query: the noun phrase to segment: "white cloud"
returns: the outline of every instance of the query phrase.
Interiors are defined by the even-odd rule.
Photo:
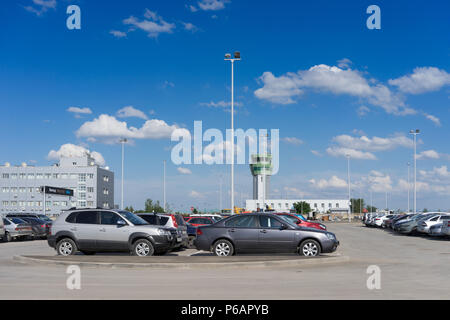
[[[152,38],[156,38],[162,33],[173,33],[173,29],[176,28],[175,24],[166,22],[161,16],[157,15],[157,13],[146,9],[144,16],[147,19],[140,20],[133,16],[132,16],[122,21],[126,25],[131,25],[134,27],[147,32],[148,36]]]
[[[304,143],[302,140],[295,137],[285,137],[281,139],[283,141],[289,144],[296,145],[300,145]]]
[[[322,155],[319,151],[315,150],[311,150],[311,153],[317,156],[321,157]]]
[[[70,107],[65,111],[72,113],[73,113],[78,117],[83,114],[92,114],[92,110],[89,108],[85,107],[85,108],[74,107]]]
[[[115,30],[111,30],[110,33],[111,34],[116,37],[119,38],[123,38],[127,36],[127,33],[125,32]]]
[[[274,76],[271,72],[264,72],[259,79],[262,83],[263,87],[256,90],[254,93],[257,98],[279,104],[292,104],[296,102],[296,99],[304,93],[305,89],[309,89],[339,95],[350,95],[361,99],[365,99],[370,104],[383,108],[386,112],[399,115],[414,114],[415,111],[405,106],[400,97],[392,93],[389,88],[382,84],[369,82],[359,71],[321,64],[312,67],[307,70],[301,70],[295,73],[290,72],[279,77]]]
[[[440,90],[443,86],[450,85],[450,74],[443,70],[433,67],[419,67],[414,69],[413,73],[396,79],[389,80],[390,85],[398,87],[399,90],[405,93],[414,94],[418,94]]]
[[[326,152],[330,155],[336,157],[345,157],[348,155],[353,159],[373,160],[377,159],[375,155],[373,153],[356,150],[351,148],[347,148],[335,146],[327,148]]]
[[[357,110],[357,114],[361,117],[365,116],[369,111],[370,113],[370,109],[366,106],[360,106]]]
[[[438,117],[428,114],[424,113],[426,114],[424,114],[427,119],[433,122],[436,126],[440,127],[441,125],[440,119]]]
[[[109,139],[118,138],[141,139],[157,139],[170,138],[171,134],[178,127],[175,125],[168,125],[165,121],[156,119],[148,120],[140,128],[128,127],[127,123],[119,121],[113,116],[103,114],[92,121],[85,122],[76,132],[77,137]]]
[[[346,181],[337,177],[338,176],[333,176],[328,180],[324,179],[320,179],[319,181],[314,180],[316,179],[312,179],[309,181],[313,186],[314,187],[319,189],[338,188],[346,188],[348,185]]]
[[[225,3],[229,2],[226,0],[202,0],[197,3],[199,8],[200,9],[206,11],[216,11],[221,10],[225,8]]]
[[[191,23],[188,23],[182,22],[184,26],[184,29],[187,31],[189,31],[193,33],[197,31],[198,31],[198,27],[197,27]]]
[[[392,137],[386,138],[376,137],[370,138],[364,135],[360,137],[354,137],[347,135],[340,135],[333,138],[332,140],[342,147],[352,148],[353,149],[369,151],[373,152],[390,150],[394,149],[398,147],[404,147],[409,148],[413,147],[413,141],[409,138],[403,135],[397,135]]]
[[[369,183],[370,187],[369,189],[374,192],[383,192],[390,191],[393,189],[392,184],[392,180],[390,176],[374,170],[372,170],[368,178]]]
[[[231,102],[227,102],[222,100],[217,102],[212,101],[207,103],[200,103],[201,106],[205,106],[213,108],[226,108],[231,107]],[[244,105],[240,102],[235,101],[234,104],[235,107],[240,107]]]
[[[189,195],[190,197],[195,198],[204,198],[205,196],[201,193],[194,190],[192,190]]]
[[[426,150],[416,155],[416,158],[419,159],[439,159],[440,157],[439,153],[434,150]]]
[[[188,175],[192,174],[191,170],[187,168],[179,167],[178,166],[177,171],[182,174]]]
[[[53,150],[50,151],[47,157],[50,160],[59,160],[63,157],[81,157],[88,154],[93,158],[98,165],[102,166],[106,163],[103,157],[100,153],[94,151],[92,152],[84,147],[83,146],[79,146],[72,144],[63,144],[57,151]]]
[[[32,1],[34,5],[35,6],[27,6],[23,7],[28,11],[34,13],[38,16],[40,16],[44,13],[48,11],[50,9],[55,9],[57,4],[56,0],[34,0]]]
[[[117,113],[117,117],[122,118],[136,117],[139,118],[146,120],[148,119],[148,117],[143,111],[136,109],[132,106],[126,106],[118,111]]]
[[[351,64],[352,66],[352,62],[351,60],[347,58],[342,58],[344,59],[338,60],[338,67],[342,69],[346,69],[350,68]]]

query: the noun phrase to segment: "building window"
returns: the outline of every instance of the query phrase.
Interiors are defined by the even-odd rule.
[[[86,174],[79,174],[78,179],[79,182],[86,182]]]
[[[85,200],[86,198],[86,193],[79,193],[78,195],[78,199],[81,200]]]
[[[8,206],[9,204],[9,202],[7,201],[2,201],[2,205],[4,206]]]
[[[62,207],[67,207],[68,206],[68,202],[66,201],[62,201],[61,204]]]
[[[3,179],[9,179],[9,174],[5,173],[3,173],[2,176]]]
[[[19,193],[25,193],[26,192],[26,188],[24,187],[20,187],[19,189]]]
[[[87,187],[87,192],[92,193],[94,192],[94,188],[92,187]]]
[[[76,174],[70,174],[70,179],[78,179],[78,175]]]
[[[86,192],[86,188],[87,189],[85,185],[79,185],[78,187],[78,191],[81,192]]]
[[[93,207],[94,206],[94,202],[92,201],[88,201],[87,204],[88,207]]]
[[[46,202],[46,206],[47,208],[51,206],[52,202],[51,204],[51,201],[46,201],[45,204]]]
[[[11,173],[11,179],[17,179],[17,174],[13,173],[12,175]]]
[[[54,201],[53,204],[53,206],[59,206],[60,205],[59,201]]]
[[[314,203],[314,207],[317,208],[318,207],[317,203]]]
[[[90,173],[91,174],[87,174],[87,175],[89,179],[93,179],[94,178],[94,174]]]
[[[109,195],[109,190],[105,188],[103,190],[103,194],[105,195]]]
[[[11,206],[17,206],[17,201],[11,201]]]
[[[79,207],[86,207],[86,201],[84,200],[79,200],[78,203]]]
[[[9,192],[9,188],[7,187],[3,187],[2,190],[3,193],[8,193]]]
[[[332,208],[332,204],[330,202],[329,204],[329,208]]]
[[[339,208],[339,203],[336,203],[336,208]]]
[[[43,179],[43,174],[42,173],[38,173],[37,175],[36,173],[36,179]]]
[[[68,179],[68,176],[70,176],[66,173],[62,173],[60,177],[62,179]]]
[[[11,187],[11,193],[17,193],[17,187]]]
[[[34,188],[32,187],[30,187],[29,190],[30,193],[33,193]]]
[[[50,173],[46,173],[45,175],[45,179],[51,179],[51,174]]]
[[[26,179],[26,174],[24,173],[20,173],[19,175],[19,179]]]
[[[109,176],[104,176],[103,179],[103,181],[108,182],[109,182]]]
[[[52,179],[58,179],[59,178],[59,174],[57,173],[53,173],[52,177],[54,178]]]

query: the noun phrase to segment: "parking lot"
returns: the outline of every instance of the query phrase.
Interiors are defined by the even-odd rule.
[[[17,255],[35,255],[48,256],[55,255],[55,251],[47,246],[46,241],[32,241],[0,243],[0,299],[450,299],[450,281],[448,275],[450,260],[450,248],[448,239],[404,236],[379,229],[366,228],[361,222],[349,224],[345,223],[327,223],[328,229],[336,234],[341,244],[337,253],[349,257],[349,261],[332,264],[320,265],[255,268],[229,269],[191,269],[185,270],[133,268],[81,267],[81,290],[69,290],[66,286],[67,277],[66,266],[33,264],[23,264],[12,259]],[[381,290],[369,290],[366,283],[369,276],[366,272],[370,265],[377,265],[381,271]],[[203,254],[192,249],[176,253],[184,256]]]

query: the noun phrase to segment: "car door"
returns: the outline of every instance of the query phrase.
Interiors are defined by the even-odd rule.
[[[130,227],[128,223],[121,217],[117,213],[109,211],[99,211],[100,221],[100,225],[98,225],[97,246],[99,250],[110,251],[117,251],[128,250],[128,242],[130,231]]]
[[[281,228],[286,225],[279,220],[274,217],[265,215],[259,215],[259,222],[260,226],[259,231],[259,245],[261,249],[267,252],[289,252],[293,251],[295,246],[294,241],[295,234],[291,230]]]
[[[80,250],[95,250],[97,247],[97,239],[99,232],[99,217],[97,211],[79,211],[76,216],[74,220],[75,223],[70,226],[69,230],[75,235]]]
[[[259,228],[257,218],[256,216],[244,215],[246,216],[238,216],[233,218],[226,221],[224,225],[227,231],[227,234],[233,242],[237,251],[259,251],[258,240],[259,240],[258,236]]]

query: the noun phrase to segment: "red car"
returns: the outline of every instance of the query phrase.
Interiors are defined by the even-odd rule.
[[[211,218],[207,217],[190,217],[184,221],[191,225],[196,227],[201,226],[210,225],[216,223]]]
[[[295,214],[283,213],[278,213],[276,214],[284,217],[286,217],[285,218],[299,226],[304,227],[313,228],[321,230],[327,230],[325,225],[318,223],[306,221],[303,220],[296,215]]]

